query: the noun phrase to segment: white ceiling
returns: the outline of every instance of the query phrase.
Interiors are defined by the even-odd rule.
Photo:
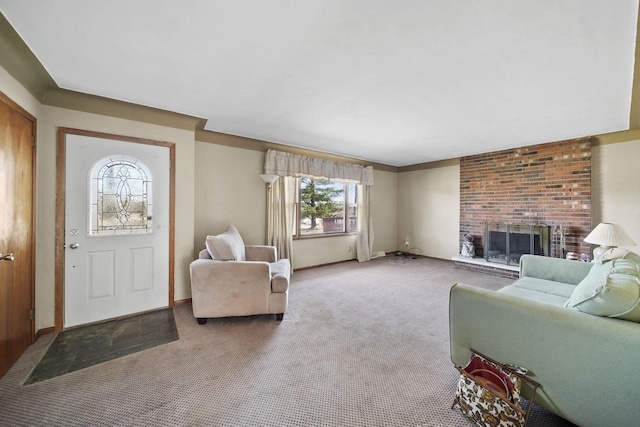
[[[402,166],[503,149],[627,129],[629,125],[638,0],[457,0],[443,1],[413,0],[120,0],[98,1],[74,0],[0,0],[0,9],[60,87],[209,119],[205,129],[343,155],[395,166]]]

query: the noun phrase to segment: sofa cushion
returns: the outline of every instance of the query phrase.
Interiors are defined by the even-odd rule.
[[[576,285],[569,284],[548,280],[530,277],[522,277],[508,287],[514,287],[531,290],[542,293],[558,296],[564,299],[563,303],[571,296],[576,287]]]
[[[586,277],[592,266],[592,263],[582,262],[577,263],[574,261],[561,258],[555,258],[537,255],[523,254],[520,259],[520,277],[530,277],[574,285],[575,286]]]
[[[500,289],[498,292],[504,294],[562,307],[577,286],[564,283],[530,277],[522,277],[513,284]]]
[[[586,313],[601,316],[611,317],[640,322],[640,265],[632,261],[622,258],[618,258],[605,262],[597,262],[584,280],[577,285],[575,290],[564,306],[573,308]]]
[[[210,235],[206,237],[205,245],[207,250],[213,259],[225,261],[233,260],[240,261],[244,261],[246,260],[244,243],[238,231],[233,225],[230,225],[225,232],[218,235]]]

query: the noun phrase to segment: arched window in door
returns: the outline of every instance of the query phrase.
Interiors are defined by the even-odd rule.
[[[91,169],[89,178],[90,182],[90,203],[89,236],[97,236],[130,234],[148,234],[153,232],[152,195],[152,184],[151,173],[144,163],[134,157],[123,155],[105,157],[97,161]]]

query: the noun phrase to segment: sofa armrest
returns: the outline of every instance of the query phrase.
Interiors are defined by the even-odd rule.
[[[586,277],[593,265],[594,264],[577,261],[527,254],[520,257],[520,277],[530,277],[576,285]]]
[[[282,259],[270,265],[272,280],[271,287],[272,285],[272,292],[277,293],[282,293],[287,292],[289,288],[290,274],[290,261],[287,259]]]
[[[542,303],[462,284],[451,287],[449,313],[451,361],[463,367],[469,359],[472,348],[498,361],[528,368],[530,377],[542,384],[535,401],[555,413],[578,425],[585,426],[619,425],[636,425],[640,417],[640,388],[637,383],[637,358],[640,353],[640,323],[594,316],[566,308]],[[530,396],[530,390],[524,388],[523,395]]]
[[[245,248],[245,254],[247,261],[262,261],[264,262],[273,263],[277,261],[277,252],[275,246],[259,245],[246,245]]]
[[[260,282],[270,284],[270,274],[269,263],[256,261],[223,261],[208,259],[199,259],[194,261],[190,264],[190,268],[192,287],[195,286],[211,287],[212,283],[232,283],[237,282],[260,283]]]

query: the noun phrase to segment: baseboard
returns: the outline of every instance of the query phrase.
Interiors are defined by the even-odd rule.
[[[355,261],[357,259],[355,258],[352,259],[339,261],[329,263],[313,265],[311,266],[297,268],[292,271],[296,272],[294,271],[300,271],[322,267],[339,264],[349,262]]]
[[[38,338],[42,336],[50,333],[55,332],[55,327],[52,326],[52,327],[43,328],[38,330],[35,335],[35,339],[37,340]]]
[[[192,302],[192,298],[185,298],[187,299],[175,300],[174,302],[174,306],[177,306],[191,303]]]

